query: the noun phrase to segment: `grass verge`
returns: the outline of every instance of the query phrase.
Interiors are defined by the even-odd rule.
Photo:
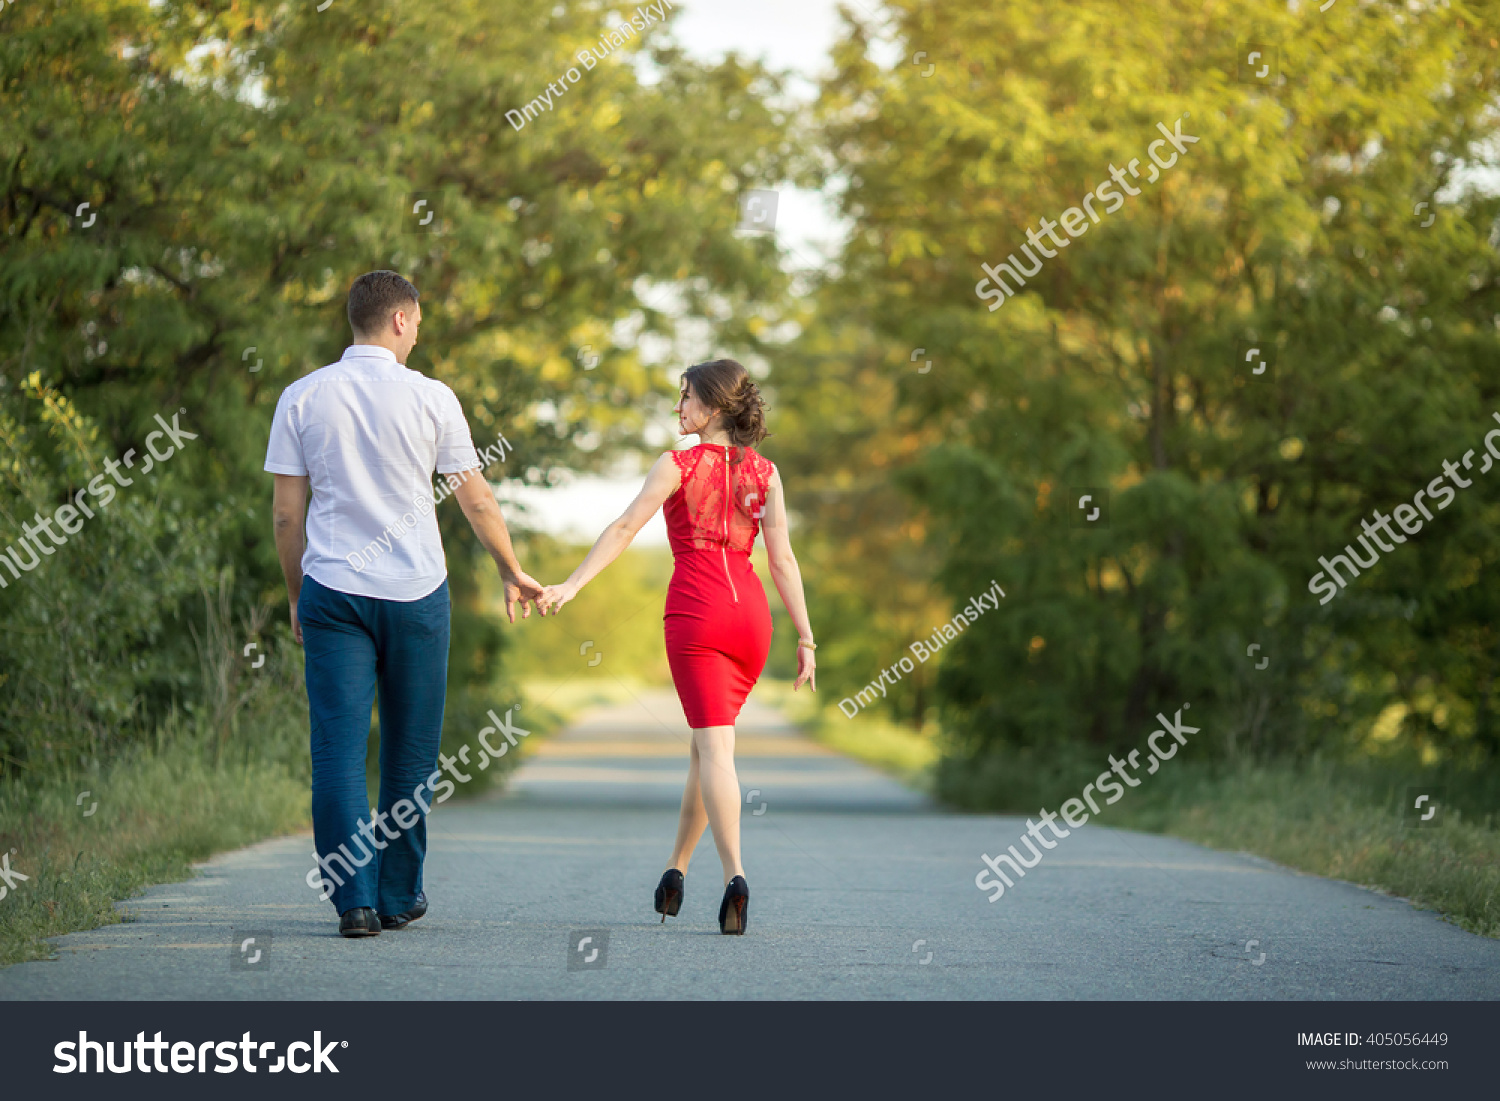
[[[919,790],[932,792],[934,768],[939,758],[936,723],[928,723],[920,732],[908,725],[893,722],[876,713],[865,713],[852,720],[836,708],[823,705],[806,687],[794,693],[789,682],[762,680],[754,691],[765,703],[777,706],[812,738],[826,747],[867,764]]]
[[[200,726],[175,719],[164,725],[152,744],[135,747],[95,771],[0,786],[0,853],[8,856],[11,870],[24,876],[0,898],[0,966],[53,955],[46,939],[130,919],[116,904],[152,885],[191,878],[193,864],[217,854],[310,825],[310,773],[305,695],[295,681],[258,699],[253,710],[237,718],[234,735],[223,744]],[[516,696],[499,688],[492,691],[465,690],[449,694],[441,750],[452,757],[468,744],[471,763],[477,760],[477,735],[493,708],[503,715]],[[470,767],[471,783],[457,785],[455,800],[482,795],[512,771],[520,754],[509,754],[483,771]],[[524,727],[531,731],[521,751],[562,723],[569,707],[527,702]],[[369,749],[371,802],[378,796],[378,734],[372,731]]]
[[[1348,881],[1406,899],[1476,934],[1500,938],[1500,823],[1488,808],[1496,806],[1495,777],[1450,773],[1390,762],[1337,763],[1326,761],[1220,764],[1182,760],[1099,816],[1100,824],[1166,834],[1222,850],[1250,852],[1300,871]],[[779,682],[763,682],[756,692],[780,706],[817,741],[965,809],[1033,814],[1042,807],[1056,809],[1099,771],[1086,747],[1060,746],[1044,754],[1021,751],[976,762],[943,761],[935,724],[920,732],[869,713],[852,720]],[[1404,807],[1406,789],[1422,787],[1447,792],[1443,817],[1435,825],[1418,827]]]
[[[1168,834],[1223,850],[1248,851],[1299,870],[1352,882],[1405,898],[1471,932],[1500,938],[1500,834],[1492,815],[1469,815],[1451,807],[1437,825],[1418,827],[1402,811],[1402,796],[1382,770],[1318,762],[1310,764],[1245,765],[1217,772],[1193,765],[1176,783],[1125,812],[1117,824]]]
[[[1500,825],[1494,813],[1497,779],[1491,773],[1433,768],[1395,760],[1342,762],[1323,760],[1217,763],[1179,759],[1098,816],[1100,824],[1167,834],[1222,850],[1250,852],[1304,872],[1345,880],[1406,899],[1482,936],[1500,937]],[[944,759],[936,768],[936,791],[942,799],[963,809],[1033,814],[1043,807],[1057,810],[1099,771],[1100,763],[1087,747],[1063,744],[1039,753],[1033,750],[994,751],[976,760]],[[1404,804],[1412,788],[1443,793],[1444,813],[1432,825],[1418,827]]]
[[[0,901],[0,966],[53,955],[46,938],[128,920],[113,904],[153,884],[189,878],[194,861],[308,824],[309,792],[303,745],[301,768],[294,752],[263,753],[264,742],[251,754],[218,751],[215,739],[170,722],[151,746],[138,748],[91,774],[45,780],[24,788],[14,784],[0,791],[0,851],[9,855],[12,870],[26,875]],[[270,729],[247,722],[240,727],[247,738],[267,737],[287,747],[287,719]]]

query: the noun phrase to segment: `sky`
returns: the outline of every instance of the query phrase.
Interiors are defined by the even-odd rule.
[[[828,54],[841,26],[836,0],[764,0],[754,5],[733,4],[725,0],[676,0],[675,38],[689,53],[706,61],[720,60],[729,49],[797,75],[794,91],[810,99],[816,79],[828,69]],[[562,485],[544,490],[501,481],[498,493],[509,521],[588,544],[625,509],[642,485],[646,463],[627,460],[616,477],[571,477]],[[806,266],[829,252],[841,236],[840,224],[822,195],[784,189],[779,192],[776,216],[776,238],[792,252],[790,266]],[[667,546],[666,527],[660,511],[636,537],[636,546]],[[666,448],[676,438],[674,421],[661,436]],[[849,0],[849,6],[859,15],[861,3],[873,7],[871,0]],[[696,443],[696,437],[686,437],[684,444]]]

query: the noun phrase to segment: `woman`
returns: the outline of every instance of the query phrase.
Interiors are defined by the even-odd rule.
[[[762,528],[773,580],[799,634],[796,689],[811,680],[815,692],[815,646],[807,614],[799,568],[790,546],[782,485],[775,467],[751,448],[765,437],[764,402],[744,366],[723,358],[686,369],[676,411],[680,435],[699,435],[696,447],[663,454],[651,468],[641,492],[624,513],[603,532],[582,563],[564,584],[545,588],[541,602],[555,613],[623,552],[640,529],[663,505],[675,562],[665,606],[665,640],[672,676],[692,732],[689,769],[674,850],[656,891],[655,909],[665,917],[678,915],[683,897],[685,870],[706,825],[711,827],[727,885],[718,917],[722,934],[743,935],[747,924],[749,892],[741,862],[739,828],[741,795],[733,758],[736,717],[767,660],[772,629],[765,591],[749,560],[757,529]]]

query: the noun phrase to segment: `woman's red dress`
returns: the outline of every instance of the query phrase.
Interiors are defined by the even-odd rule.
[[[774,467],[752,449],[701,444],[672,454],[682,475],[682,486],[665,501],[664,513],[675,563],[665,605],[665,640],[670,669],[689,724],[693,728],[733,725],[748,694],[765,666],[773,630],[765,591],[749,560]]]

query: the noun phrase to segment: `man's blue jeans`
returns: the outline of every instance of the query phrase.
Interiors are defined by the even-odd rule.
[[[422,868],[426,845],[425,812],[430,807],[428,780],[435,774],[444,709],[450,629],[450,601],[447,581],[420,601],[400,602],[336,592],[305,576],[297,609],[303,633],[311,723],[312,813],[320,871],[337,912],[367,906],[386,916],[409,910],[422,888]],[[366,754],[372,706],[378,689],[380,725],[380,787],[377,814],[371,822],[366,781]]]

